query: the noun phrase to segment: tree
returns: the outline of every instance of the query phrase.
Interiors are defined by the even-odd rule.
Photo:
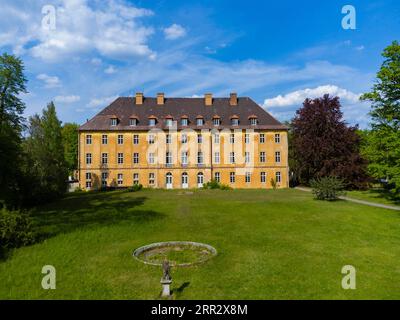
[[[382,54],[385,60],[377,74],[377,81],[373,86],[372,91],[361,96],[361,100],[373,102],[371,103],[372,131],[366,136],[367,142],[364,151],[370,163],[368,169],[371,175],[378,179],[386,179],[389,183],[393,185],[393,191],[400,192],[400,47],[399,42],[395,41],[385,49]]]
[[[24,75],[24,69],[23,62],[18,58],[12,55],[4,54],[0,56],[0,204],[3,203],[8,206],[17,206],[16,200],[19,186],[20,170],[19,172],[21,157],[21,134],[23,127],[23,119],[22,114],[25,108],[24,104],[20,98],[20,93],[26,93],[26,79]]]
[[[30,200],[35,199],[35,203],[55,198],[64,194],[67,188],[68,168],[64,156],[64,149],[62,140],[61,123],[57,117],[54,104],[51,101],[43,111],[42,117],[37,114],[29,118],[29,136],[24,144],[26,153],[26,165],[25,172],[26,176],[30,176],[31,186],[31,194],[32,196]]]
[[[70,174],[77,169],[78,155],[78,129],[79,125],[75,123],[65,123],[62,128],[62,138],[63,142],[65,159],[67,164],[68,169]]]
[[[297,110],[295,118],[292,121],[292,143],[293,153],[295,160],[295,171],[300,183],[309,184],[311,180],[323,177],[333,176],[342,179],[346,184],[348,188],[360,188],[364,187],[368,179],[366,172],[366,162],[360,155],[360,138],[356,131],[358,127],[349,127],[344,121],[340,103],[338,97],[331,97],[325,94],[322,98],[318,98],[313,100],[307,99],[303,102],[303,107]]]

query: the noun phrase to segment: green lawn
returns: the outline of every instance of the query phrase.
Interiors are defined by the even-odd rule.
[[[377,203],[389,205],[395,205],[400,206],[400,196],[395,196],[387,191],[384,190],[379,188],[374,188],[364,191],[356,191],[358,190],[350,191],[346,192],[346,196],[356,199],[374,202]]]
[[[58,202],[37,209],[35,217],[41,231],[48,234],[47,239],[33,246],[17,249],[4,261],[0,262],[0,299],[157,299],[160,292],[161,268],[143,264],[132,257],[132,250],[146,244],[162,241],[185,240],[210,244],[218,250],[218,255],[204,264],[186,268],[172,269],[174,299],[392,299],[400,299],[400,216],[398,212],[341,201],[332,203],[313,200],[310,193],[294,190],[234,190],[230,191],[198,190],[188,195],[181,191],[145,190],[137,193],[120,192],[73,194]],[[357,268],[357,290],[343,290],[341,286],[341,267],[350,264]],[[57,271],[57,290],[43,290],[41,286],[41,270],[43,265],[53,265]]]

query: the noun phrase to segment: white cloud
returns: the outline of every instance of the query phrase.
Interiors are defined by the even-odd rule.
[[[54,99],[55,102],[60,103],[67,104],[74,103],[80,101],[80,96],[74,95],[71,95],[67,96],[56,96]]]
[[[118,71],[112,66],[110,66],[103,71],[107,74],[112,74]]]
[[[297,105],[301,105],[306,98],[315,98],[323,96],[325,94],[329,94],[333,96],[339,96],[342,100],[346,100],[348,102],[355,103],[359,102],[360,95],[334,85],[325,85],[314,88],[309,88],[301,90],[294,91],[284,95],[279,95],[273,98],[265,99],[263,107],[281,107]]]
[[[176,24],[172,24],[171,26],[163,29],[165,37],[168,40],[174,40],[185,36],[186,34],[186,29],[184,28],[180,25]]]
[[[58,61],[79,54],[96,52],[103,56],[120,59],[136,57],[148,57],[154,59],[155,54],[149,47],[147,43],[149,38],[154,32],[153,28],[145,26],[140,23],[141,18],[152,15],[152,11],[135,7],[120,0],[109,0],[93,3],[83,0],[56,0],[54,4],[56,11],[56,30],[48,30],[41,27],[41,20],[44,16],[40,15],[42,6],[49,3],[43,0],[39,1],[26,0],[24,1],[16,0],[14,7],[10,5],[6,6],[7,10],[1,10],[0,15],[0,46],[11,45],[14,51],[29,52],[35,57],[50,61]],[[12,21],[6,24],[7,19]],[[12,12],[20,12],[18,15]]]
[[[61,87],[61,83],[58,77],[56,76],[50,76],[46,74],[39,74],[36,78],[44,82],[45,86],[45,88],[54,88]]]
[[[95,108],[95,109],[100,107],[103,108],[105,107],[116,99],[117,99],[118,96],[108,96],[110,97],[95,98],[91,99],[89,103],[87,105],[88,108]]]

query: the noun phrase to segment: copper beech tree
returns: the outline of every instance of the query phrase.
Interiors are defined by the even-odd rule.
[[[312,179],[321,177],[334,176],[342,179],[348,188],[361,188],[365,187],[368,179],[366,172],[366,162],[361,156],[359,151],[360,147],[360,138],[357,132],[357,126],[352,127],[347,125],[343,118],[339,97],[331,97],[325,94],[323,97],[314,99],[306,99],[292,121],[292,141],[293,155],[295,159],[293,169],[300,183],[305,184],[309,184]]]

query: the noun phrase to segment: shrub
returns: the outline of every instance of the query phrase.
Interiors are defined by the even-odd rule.
[[[204,184],[203,187],[205,189],[215,189],[226,190],[230,190],[231,188],[230,186],[222,184],[214,179],[212,179],[212,180]]]
[[[270,182],[272,187],[274,190],[277,189],[277,183],[275,179],[271,178]]]
[[[0,244],[3,249],[7,249],[19,247],[31,244],[35,241],[35,235],[33,231],[32,224],[32,220],[28,212],[20,211],[10,211],[4,208],[0,212]]]
[[[321,200],[333,201],[338,199],[340,196],[346,194],[343,190],[345,186],[344,185],[343,180],[333,176],[327,176],[329,177],[324,177],[316,179],[313,179],[310,183],[313,190],[312,191],[316,199]]]
[[[128,188],[128,191],[131,192],[136,192],[142,190],[143,187],[142,184],[134,184],[133,186]]]

